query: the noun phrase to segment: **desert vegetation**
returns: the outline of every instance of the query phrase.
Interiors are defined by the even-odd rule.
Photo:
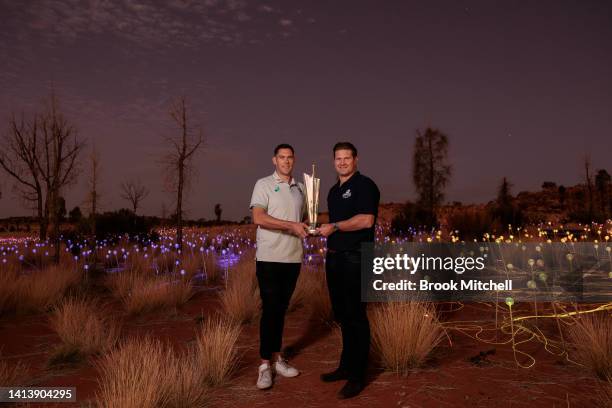
[[[28,385],[28,380],[27,382],[28,371],[27,367],[21,362],[13,362],[3,359],[1,351],[0,349],[0,383],[4,386],[24,386]]]
[[[573,357],[581,364],[590,370],[602,380],[609,380],[612,376],[612,319],[608,311],[584,315],[577,319],[573,325],[569,326],[569,340],[572,344],[574,348]]]
[[[91,248],[84,240],[76,256],[69,250],[74,241],[64,243],[61,262],[57,264],[45,261],[46,244],[19,243],[8,246],[7,261],[0,265],[2,320],[16,316],[42,316],[59,340],[45,353],[51,371],[72,365],[97,366],[98,384],[95,397],[100,406],[211,406],[215,390],[232,384],[246,353],[255,351],[241,349],[242,333],[256,329],[260,305],[255,269],[252,229],[186,230],[184,248],[179,254],[172,230],[159,230],[157,239],[132,241],[124,237]],[[610,370],[610,318],[604,304],[599,312],[581,314],[589,308],[555,302],[556,313],[551,302],[523,303],[510,314],[500,298],[498,303],[488,303],[490,321],[455,322],[453,313],[430,301],[394,302],[369,305],[373,363],[386,371],[403,374],[428,367],[438,348],[451,346],[453,337],[466,334],[485,344],[505,345],[516,351],[516,364],[527,367],[525,343],[544,342],[552,355],[586,366],[602,384],[597,398],[605,398]],[[326,333],[315,326],[333,327],[323,260],[325,245],[322,240],[313,240],[309,245],[291,304],[289,316],[304,316],[312,333]],[[175,322],[184,320],[186,308],[196,309],[191,340],[175,344],[166,337],[144,328],[149,320]],[[539,242],[552,239],[562,242],[588,240],[588,234],[560,233],[555,237],[539,228],[521,230],[521,240]],[[15,383],[24,378],[25,365],[5,358],[0,360],[2,375]],[[422,231],[420,240],[456,242],[459,238],[454,232]],[[605,235],[609,226],[601,225],[591,229],[590,234],[602,235],[601,256],[607,257]],[[389,222],[381,221],[376,230],[379,241],[391,236]],[[483,243],[494,244],[519,239],[489,234]],[[533,274],[539,285],[544,283],[539,264],[534,262]],[[530,270],[522,271],[520,262],[515,262],[514,273],[526,273]],[[451,309],[460,310],[463,305],[451,303]],[[204,300],[212,304],[198,308]],[[551,324],[556,320],[562,321],[562,325]],[[550,320],[555,313],[560,317]]]
[[[369,310],[369,314],[371,323],[372,341],[373,348],[381,363],[384,368],[394,372],[404,374],[412,369],[421,367],[444,336],[444,329],[437,319],[436,310],[432,303],[423,301],[415,301],[411,302],[394,302],[377,305]]]
[[[312,317],[326,323],[331,323],[333,319],[332,310],[326,283],[325,271],[323,265],[317,264],[305,263],[302,267],[291,302],[289,306],[289,310],[293,310],[300,307],[305,307],[310,310]]]
[[[199,332],[194,346],[185,351],[177,351],[171,345],[152,338],[129,338],[122,342],[117,349],[113,350],[99,361],[100,377],[100,391],[97,398],[101,405],[107,407],[125,406],[152,407],[168,406],[175,407],[206,407],[209,388],[223,384],[228,380],[236,367],[238,359],[236,345],[240,331],[239,326],[221,317],[216,317],[204,322]]]
[[[177,354],[169,345],[157,340],[149,338],[131,338],[126,340],[117,348],[101,359],[99,363],[100,377],[100,390],[97,396],[100,406],[105,407],[113,407],[124,406],[148,408],[167,406],[186,407],[200,407],[205,405],[207,390],[202,373],[194,359],[184,354]]]
[[[62,343],[52,352],[50,359],[52,364],[61,363],[67,361],[77,361],[88,356],[105,353],[114,347],[120,334],[120,323],[97,302],[81,298],[66,298],[55,308],[50,317],[50,325],[60,338]]]
[[[198,333],[196,340],[194,353],[196,362],[206,384],[213,386],[221,385],[227,382],[237,367],[239,356],[236,346],[241,330],[240,325],[226,317],[216,316],[205,321]]]
[[[53,265],[40,270],[33,270],[26,274],[21,274],[15,282],[14,294],[15,300],[15,306],[18,313],[31,313],[44,311],[48,310],[60,302],[70,291],[77,290],[82,281],[83,277],[82,269],[74,266],[60,265]]]
[[[255,271],[255,263],[254,258],[249,257],[243,261],[239,262],[227,277],[226,287],[221,296],[221,304],[225,314],[238,323],[244,323],[252,321],[259,316],[260,312],[261,304]]]

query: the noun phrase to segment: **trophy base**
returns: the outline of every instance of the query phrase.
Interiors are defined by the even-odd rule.
[[[311,226],[307,230],[308,234],[312,236],[318,235],[318,231],[317,233],[316,228]]]

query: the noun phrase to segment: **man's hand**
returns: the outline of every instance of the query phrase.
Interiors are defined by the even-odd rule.
[[[296,222],[292,222],[289,229],[289,232],[301,238],[304,238],[308,236],[307,230],[308,226],[306,223]]]
[[[320,235],[324,237],[328,237],[330,235],[334,232],[335,232],[335,228],[333,224],[323,224],[318,228],[317,229],[318,235]]]

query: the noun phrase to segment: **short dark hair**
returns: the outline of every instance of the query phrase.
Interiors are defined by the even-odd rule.
[[[352,143],[348,142],[339,142],[335,144],[333,148],[333,153],[335,157],[335,152],[338,150],[351,150],[352,154],[353,157],[357,157],[357,150],[355,146]]]
[[[291,145],[284,143],[281,144],[277,145],[274,150],[274,156],[276,156],[279,150],[282,149],[290,149],[293,155],[294,153],[295,155],[293,147]]]

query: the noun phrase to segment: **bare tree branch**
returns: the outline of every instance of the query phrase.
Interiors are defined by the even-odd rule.
[[[121,188],[122,192],[121,197],[130,202],[132,207],[133,213],[136,214],[137,210],[144,199],[148,196],[149,192],[148,188],[142,184],[141,180],[130,180],[122,183]]]
[[[79,140],[75,129],[59,111],[57,97],[52,93],[47,108],[40,119],[40,125],[43,137],[42,141],[43,153],[36,156],[36,164],[46,188],[45,210],[49,217],[50,223],[53,227],[51,236],[55,243],[55,262],[59,261],[59,232],[58,201],[62,190],[76,181],[77,171],[77,158],[85,143]]]
[[[182,228],[184,195],[189,183],[193,169],[192,160],[196,153],[203,144],[203,134],[201,130],[194,134],[192,126],[188,119],[188,111],[185,97],[181,97],[172,104],[169,114],[176,124],[179,130],[176,136],[172,137],[166,137],[166,140],[169,145],[169,151],[164,157],[163,161],[165,164],[165,178],[166,184],[172,192],[176,193],[176,208],[175,213],[177,232],[177,245],[182,248],[182,241],[183,233]]]
[[[0,150],[0,166],[14,181],[13,189],[24,202],[36,202],[37,217],[39,224],[39,237],[41,241],[46,239],[47,218],[44,209],[44,198],[41,174],[38,167],[39,145],[39,119],[35,114],[27,120],[23,112],[19,121],[13,113],[9,123],[9,130],[4,136],[2,146]]]

